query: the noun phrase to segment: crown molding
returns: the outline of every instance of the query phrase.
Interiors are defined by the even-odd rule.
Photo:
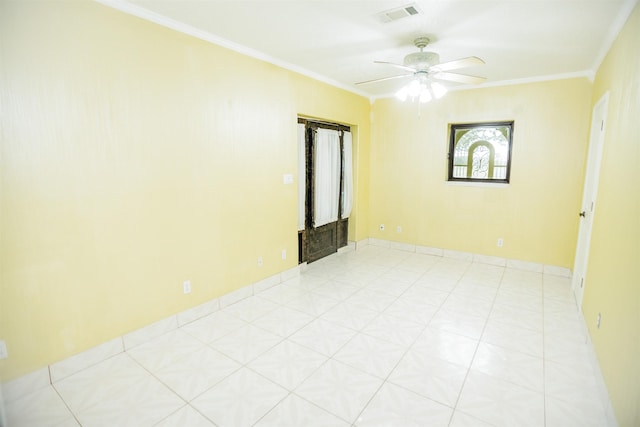
[[[352,87],[317,73],[284,61],[278,59],[259,51],[223,38],[167,17],[134,4],[121,0],[93,0],[98,3],[140,18],[219,46],[253,58],[262,61],[330,85],[369,99],[369,94],[357,90]]]

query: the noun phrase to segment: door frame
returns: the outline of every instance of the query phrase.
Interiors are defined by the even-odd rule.
[[[589,253],[598,187],[605,135],[609,95],[608,90],[598,101],[593,108],[592,113],[590,136],[581,207],[579,228],[572,279],[572,286],[578,310],[581,311],[588,266]]]

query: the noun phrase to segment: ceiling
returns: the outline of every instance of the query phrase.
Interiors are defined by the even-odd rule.
[[[542,80],[581,75],[591,77],[638,0],[399,0],[253,0],[97,0],[113,7],[313,77],[373,99],[391,95],[403,84],[401,79],[363,85],[354,85],[358,82],[402,74],[400,70],[388,65],[374,64],[375,60],[402,63],[404,56],[417,50],[412,41],[419,36],[428,36],[432,41],[425,50],[438,52],[441,63],[473,55],[482,58],[486,64],[455,71],[487,78],[485,85]],[[384,23],[379,13],[411,5],[420,13]],[[455,83],[445,83],[450,90],[465,86]]]

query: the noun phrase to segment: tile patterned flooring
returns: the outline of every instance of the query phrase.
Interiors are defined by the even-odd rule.
[[[69,376],[31,394],[6,403],[8,427],[39,426],[187,426],[278,426],[422,426],[478,427],[487,426],[608,426],[608,419],[591,361],[583,323],[577,310],[568,278],[484,264],[368,246],[354,251],[336,254],[309,265],[303,274]]]

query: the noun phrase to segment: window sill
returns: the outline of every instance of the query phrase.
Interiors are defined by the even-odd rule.
[[[510,185],[507,183],[502,183],[480,182],[458,181],[446,181],[446,184],[452,186],[475,187],[481,187],[502,188],[506,188]]]

